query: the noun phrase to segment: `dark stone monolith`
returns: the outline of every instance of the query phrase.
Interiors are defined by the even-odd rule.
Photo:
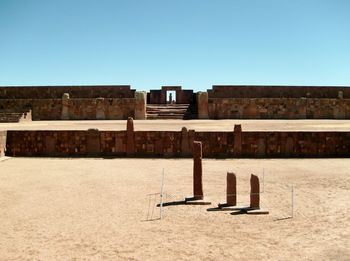
[[[226,202],[228,206],[236,206],[237,202],[236,189],[236,175],[233,173],[227,172],[227,197]]]
[[[189,144],[189,137],[188,132],[186,128],[187,127],[183,127],[181,131],[181,153],[183,157],[190,157],[191,155],[191,150]]]
[[[62,96],[62,104],[61,119],[64,120],[68,120],[69,118],[69,108],[70,98],[69,93],[64,93]]]
[[[87,141],[86,152],[88,156],[95,156],[100,155],[101,151],[100,137],[100,133],[98,129],[88,129],[87,134]]]
[[[202,143],[199,141],[194,141],[193,144],[193,193],[194,199],[203,199],[203,194],[202,173]]]
[[[234,125],[234,149],[233,149],[235,157],[236,156],[240,156],[242,151],[242,128],[240,124],[238,125]]]
[[[259,178],[255,175],[251,174],[250,185],[251,185],[250,202],[250,207],[253,208],[260,208],[260,193]]]
[[[135,151],[134,146],[134,129],[133,118],[131,117],[129,117],[127,121],[127,137],[126,152],[127,156],[133,156]]]

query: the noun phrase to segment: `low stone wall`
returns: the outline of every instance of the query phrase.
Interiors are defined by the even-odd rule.
[[[263,158],[276,157],[350,157],[350,132],[242,132],[238,126],[234,132],[197,132],[193,130],[171,131],[100,131],[96,130],[80,131],[7,131],[6,154],[10,156],[57,156],[61,157],[74,156],[105,156],[122,157],[126,156],[137,157],[190,157],[192,153],[192,145],[194,140],[203,141],[203,156],[207,158],[232,158],[249,157],[254,158],[259,157]]]
[[[208,98],[208,114],[210,119],[281,119],[350,119],[350,99],[328,99],[306,98]]]

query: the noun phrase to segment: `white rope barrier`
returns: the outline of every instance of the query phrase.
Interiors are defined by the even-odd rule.
[[[306,217],[302,214],[295,210],[295,186],[293,185],[280,184],[275,187],[274,191],[265,190],[265,170],[263,167],[261,181],[262,184],[260,193],[243,192],[229,193],[228,195],[224,189],[215,194],[205,193],[206,196],[210,198],[219,198],[226,199],[227,196],[236,196],[237,206],[249,206],[250,202],[249,196],[254,195],[260,195],[260,209],[269,209],[270,215],[276,219],[274,220],[281,220],[294,218],[296,214],[301,217]],[[161,178],[160,192],[147,194],[149,200],[148,204],[147,219],[148,221],[155,220],[160,220],[164,219],[164,204],[169,207],[169,203],[176,203],[180,204],[184,200],[186,195],[179,193],[169,193],[164,191],[165,175],[165,171],[163,167]],[[159,217],[154,217],[155,207],[159,207]],[[216,202],[212,202],[214,206]],[[157,199],[159,194],[159,200]]]

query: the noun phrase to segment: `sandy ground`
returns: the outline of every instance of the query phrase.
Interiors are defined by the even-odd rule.
[[[181,128],[185,126],[189,129],[194,129],[200,131],[213,131],[217,130],[222,131],[233,131],[234,125],[237,124],[241,124],[244,131],[268,131],[272,130],[281,131],[350,131],[350,120],[243,120],[237,119],[235,120],[134,120],[135,130],[181,130]],[[117,121],[113,120],[111,121],[38,121],[15,123],[0,123],[0,130],[85,130],[91,128],[97,128],[100,130],[126,130],[126,120],[121,120]]]
[[[181,205],[163,207],[163,220],[158,220],[159,210],[146,194],[160,192],[161,170],[165,168],[164,190],[166,194],[165,201],[178,201],[192,192],[192,159],[65,159],[43,158],[6,158],[0,164],[0,260],[180,260],[184,259],[203,260],[350,260],[350,159],[251,159],[203,160],[204,192],[212,202],[212,206],[197,206]],[[206,211],[219,202],[225,202],[226,171],[236,171],[239,192],[238,199],[240,204],[249,204],[249,173],[259,174],[261,181],[263,168],[265,169],[262,205],[270,210],[270,214],[263,216],[233,215],[228,212]],[[288,218],[291,214],[291,185],[295,186],[294,218]]]

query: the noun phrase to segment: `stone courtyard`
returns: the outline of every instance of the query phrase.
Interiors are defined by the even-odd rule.
[[[0,87],[0,142],[0,204],[2,211],[0,218],[0,252],[4,260],[21,259],[57,260],[61,259],[134,260],[161,260],[186,259],[195,255],[199,260],[234,259],[284,260],[317,259],[341,260],[350,255],[349,203],[350,197],[350,131],[350,89],[337,87],[225,86],[215,86],[210,90],[195,93],[177,86],[165,86],[147,93],[136,91],[128,86],[58,86],[54,87]],[[249,211],[259,211],[267,215],[249,216]],[[242,206],[240,211],[229,211],[231,206]],[[164,185],[161,189],[162,172],[164,168]],[[191,205],[193,200],[207,205]],[[193,151],[193,143],[198,145],[197,151]],[[171,91],[171,100],[166,99]]]
[[[164,189],[165,199],[169,201],[181,199],[192,193],[192,159],[108,159],[16,158],[4,158],[0,163],[0,204],[1,208],[0,223],[0,251],[2,260],[22,259],[53,260],[71,259],[108,260],[183,260],[195,255],[198,260],[234,259],[247,260],[257,259],[262,260],[293,260],[308,259],[345,260],[350,254],[349,204],[350,192],[349,159],[237,159],[217,160],[203,159],[203,178],[205,193],[212,201],[212,206],[168,206],[163,208],[163,220],[158,220],[159,208],[155,207],[153,215],[154,221],[147,221],[147,214],[151,215],[154,202],[149,202],[148,194],[160,191],[162,169],[165,169]],[[261,195],[261,204],[269,209],[270,214],[262,216],[232,215],[228,212],[206,211],[226,199],[226,172],[231,171],[237,174],[238,204],[249,202],[249,181],[251,172],[262,178],[262,169],[266,169],[264,191]],[[285,218],[290,216],[290,185],[295,186],[294,218]]]

